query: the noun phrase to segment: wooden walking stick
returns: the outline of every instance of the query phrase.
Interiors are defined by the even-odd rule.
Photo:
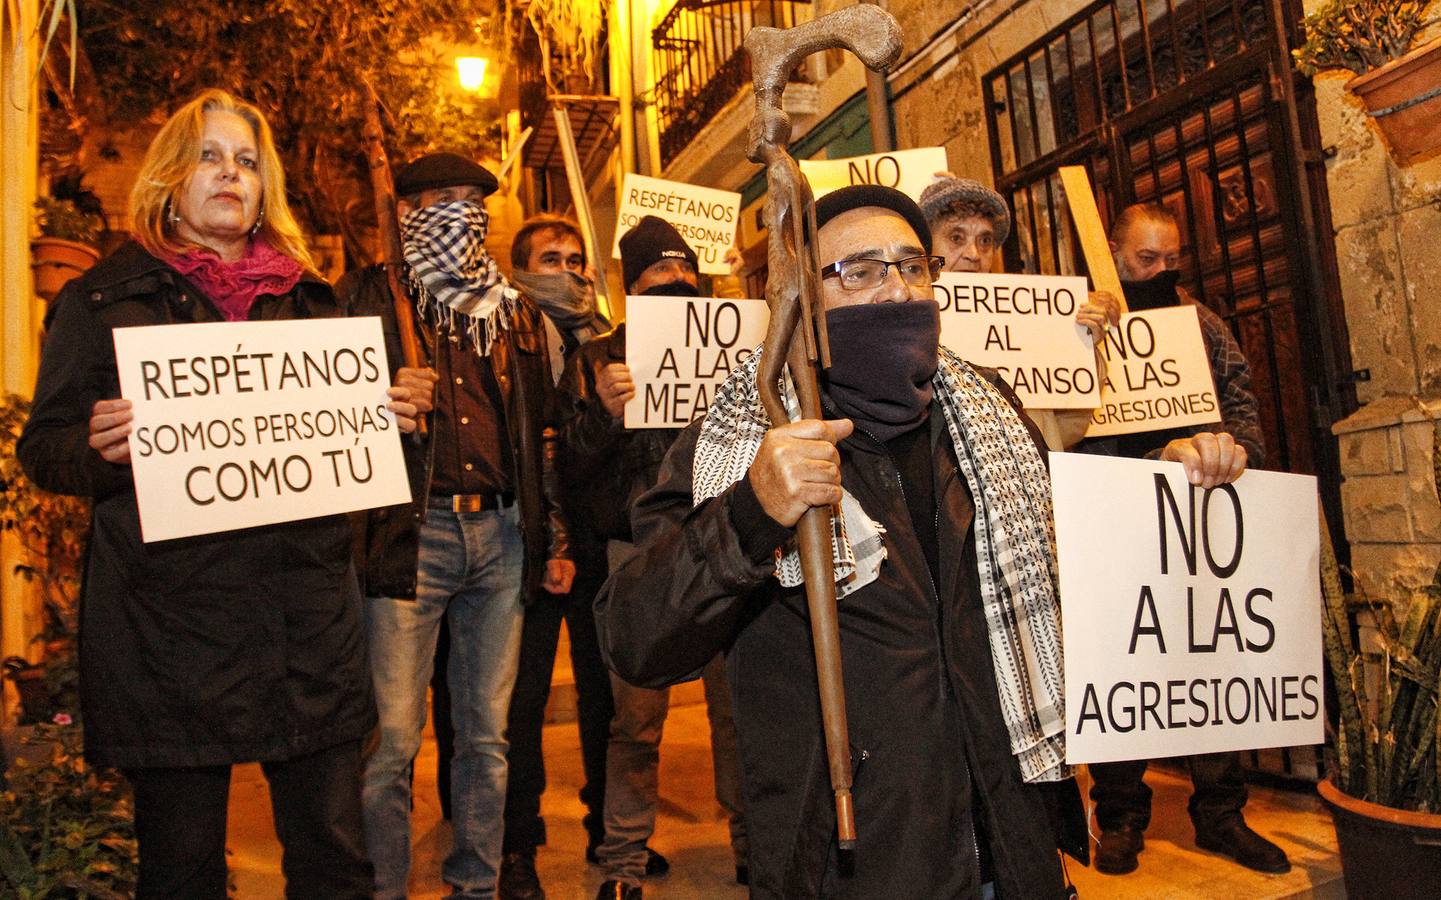
[[[804,419],[822,419],[817,367],[830,366],[820,286],[819,264],[815,244],[814,199],[810,186],[787,149],[791,134],[789,117],[782,108],[782,92],[796,66],[813,53],[834,48],[849,48],[872,70],[883,70],[895,62],[901,51],[901,32],[893,17],[875,5],[854,5],[790,29],[752,28],[743,42],[752,66],[757,109],[749,129],[748,158],[767,167],[768,195],[765,211],[768,234],[768,278],[766,294],[771,316],[756,382],[771,423],[778,426],[790,421],[778,384],[787,363]],[[833,560],[834,508],[810,508],[796,525],[811,624],[830,779],[835,796],[838,841],[841,849],[854,849],[856,837],[851,791],[851,764],[843,682]]]
[[[415,310],[399,279],[404,260],[399,226],[397,204],[391,172],[383,141],[384,133],[381,121],[378,98],[371,84],[363,81],[365,125],[362,135],[373,189],[380,241],[381,259],[398,326],[404,364],[408,368],[423,368],[425,364],[415,323]],[[418,417],[418,434],[425,435],[428,431],[426,417],[422,415]]]

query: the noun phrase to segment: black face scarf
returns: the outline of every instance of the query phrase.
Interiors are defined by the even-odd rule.
[[[841,414],[852,419],[858,427],[883,443],[922,424],[927,418],[934,391],[932,380],[938,366],[940,322],[938,304],[928,299],[902,303],[862,304],[827,310],[826,319],[832,364],[825,375],[829,398]]]
[[[640,295],[650,296],[700,297],[700,293],[698,287],[687,282],[678,280],[671,282],[654,285],[642,291]]]
[[[1177,286],[1180,275],[1179,270],[1166,270],[1151,278],[1143,281],[1122,281],[1122,287],[1128,308],[1132,311],[1139,311],[1178,306],[1180,302]]]

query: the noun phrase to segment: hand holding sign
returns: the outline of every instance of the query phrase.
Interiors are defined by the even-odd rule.
[[[636,395],[635,385],[629,367],[623,363],[611,363],[602,367],[597,376],[597,393],[606,411],[615,419],[621,419],[624,414],[625,405]]]
[[[124,465],[130,464],[130,449],[128,439],[133,419],[132,404],[128,399],[99,400],[93,407],[89,427],[89,445],[107,462]]]
[[[1183,466],[1189,483],[1208,489],[1227,483],[1234,482],[1245,470],[1248,461],[1245,447],[1237,443],[1230,434],[1203,432],[1190,437],[1171,440],[1163,450],[1160,457],[1164,461],[1180,462]]]

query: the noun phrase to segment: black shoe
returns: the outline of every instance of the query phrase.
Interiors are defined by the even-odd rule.
[[[670,869],[670,864],[666,858],[652,848],[648,846],[646,847],[647,859],[645,869],[645,877],[665,875]],[[588,863],[599,865],[600,861],[598,854],[599,842],[587,844],[585,856]]]
[[[746,886],[750,885],[748,865],[737,865],[735,869],[735,878],[737,885]]]
[[[1197,828],[1196,843],[1201,848],[1228,856],[1244,867],[1270,874],[1281,874],[1289,871],[1291,866],[1284,852],[1279,846],[1256,833],[1238,817],[1205,829]]]
[[[498,895],[499,900],[544,900],[545,894],[541,886],[535,867],[535,850],[519,851],[504,854],[499,876]]]
[[[642,888],[637,885],[628,885],[622,882],[614,880],[608,880],[602,883],[596,896],[596,900],[642,900]]]
[[[1144,839],[1141,830],[1133,827],[1125,827],[1115,830],[1103,830],[1099,841],[1094,865],[1098,872],[1113,875],[1123,875],[1135,871],[1138,866],[1138,855],[1144,848]]]

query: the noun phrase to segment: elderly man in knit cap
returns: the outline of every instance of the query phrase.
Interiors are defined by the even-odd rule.
[[[1050,529],[1050,488],[1039,438],[1020,413],[1020,402],[1003,383],[939,346],[940,313],[931,288],[941,269],[924,215],[912,199],[890,188],[865,185],[839,189],[815,202],[816,237],[831,362],[822,379],[827,418],[771,426],[756,389],[759,352],[737,367],[718,392],[706,418],[685,429],[663,461],[658,480],[631,512],[637,551],[613,572],[596,606],[602,648],[612,669],[633,683],[658,688],[685,678],[723,651],[734,698],[749,832],[752,898],[998,897],[1055,900],[1066,895],[1057,845],[1085,855],[1085,819],[1064,756],[1059,610]],[[839,616],[858,840],[854,851],[838,852],[807,606],[792,529],[809,507],[841,509]]]
[[[438,374],[428,441],[405,447],[414,502],[359,515],[357,529],[373,679],[380,721],[378,746],[367,761],[363,798],[367,842],[380,899],[406,897],[410,859],[411,769],[426,718],[425,705],[441,621],[448,620],[451,637],[448,677],[456,735],[451,797],[454,844],[441,873],[457,897],[490,898],[497,889],[507,778],[505,726],[520,646],[523,600],[541,590],[565,594],[574,575],[566,531],[552,487],[554,387],[540,314],[533,302],[508,283],[483,247],[489,221],[482,199],[498,187],[494,175],[460,155],[437,152],[414,160],[396,173],[405,264],[401,277],[427,360]],[[353,315],[380,315],[392,369],[402,361],[396,314],[381,266],[348,273],[336,290]]]
[[[633,552],[629,510],[638,496],[650,487],[678,430],[667,429],[624,430],[624,404],[635,395],[634,382],[625,361],[625,323],[585,344],[570,360],[560,390],[567,407],[562,435],[563,457],[573,515],[610,543],[611,564]],[[641,688],[612,676],[615,712],[606,759],[605,838],[594,851],[607,876],[597,896],[603,900],[638,900],[642,876],[666,871],[668,863],[645,844],[654,832],[658,794],[659,746],[668,709],[669,690]],[[629,295],[699,296],[697,256],[673,226],[656,216],[646,216],[619,240],[624,278]],[[714,655],[687,675],[702,677],[710,722],[717,799],[728,813],[738,883],[748,882],[748,849],[741,808],[734,727],[721,657]]]
[[[944,257],[946,272],[1000,272],[997,251],[1010,233],[1011,217],[1009,209],[1000,194],[976,181],[958,177],[949,172],[939,172],[922,193],[919,205],[925,216],[936,252]],[[1082,440],[1090,420],[1090,410],[1052,410],[1027,408],[1026,413],[1041,431],[1050,450],[1065,450]],[[1092,292],[1076,314],[1076,321],[1090,330],[1097,347],[1103,339],[1107,323],[1114,324],[1119,320],[1119,303],[1106,292]]]

